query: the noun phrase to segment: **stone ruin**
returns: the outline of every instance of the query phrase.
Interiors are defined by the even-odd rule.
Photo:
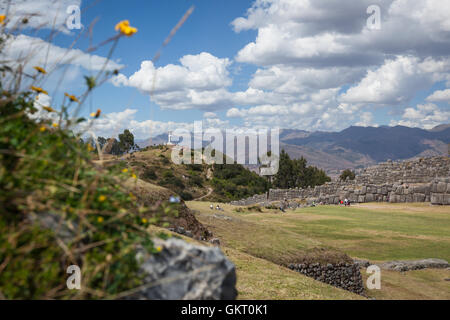
[[[450,157],[442,157],[422,158],[414,160],[398,162],[388,161],[365,169],[351,181],[333,181],[313,188],[277,189],[270,189],[267,194],[255,195],[249,198],[237,201],[233,201],[229,204],[243,206],[258,204],[265,205],[271,202],[296,199],[306,201],[306,203],[338,204],[340,200],[349,199],[352,203],[379,202],[401,203],[405,202],[429,202],[436,205],[450,205]]]

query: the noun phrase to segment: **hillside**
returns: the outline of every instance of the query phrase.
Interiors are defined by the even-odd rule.
[[[310,164],[324,169],[327,173],[336,174],[347,168],[355,169],[369,166],[388,160],[404,160],[419,157],[443,156],[447,154],[450,141],[450,125],[443,124],[429,130],[401,126],[361,127],[353,126],[339,132],[311,132],[293,129],[284,129],[280,131],[280,148],[284,148],[292,158],[305,157]],[[136,140],[137,144],[141,147],[166,143],[168,134],[162,134],[150,139]],[[203,141],[204,147],[209,143]],[[224,152],[226,152],[226,146],[224,142]],[[255,166],[250,164],[249,169]]]
[[[248,170],[239,164],[227,165],[187,164],[178,165],[174,164],[171,158],[172,149],[167,146],[160,145],[158,146],[148,147],[138,152],[121,156],[104,155],[105,159],[103,164],[115,165],[121,169],[128,168],[136,173],[137,177],[142,180],[151,184],[166,188],[176,194],[186,201],[200,198],[205,201],[226,202],[243,198],[255,194],[259,194],[268,191],[269,186],[267,180]]]

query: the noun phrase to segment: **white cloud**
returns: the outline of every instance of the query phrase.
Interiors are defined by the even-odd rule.
[[[208,119],[217,118],[217,114],[212,112],[205,112],[203,115],[203,117]]]
[[[207,53],[182,57],[179,63],[156,68],[150,61],[144,61],[140,69],[130,77],[119,75],[112,81],[115,86],[132,86],[148,94],[152,93],[151,99],[163,109],[197,109],[205,111],[204,119],[220,120],[210,112],[227,108],[226,117],[242,120],[245,126],[267,125],[312,130],[338,130],[350,125],[377,125],[372,113],[375,107],[400,109],[400,106],[408,105],[418,92],[428,90],[437,82],[445,81],[450,85],[450,59],[447,52],[450,42],[449,4],[436,0],[419,0],[414,2],[403,0],[380,0],[376,2],[381,8],[381,31],[369,30],[366,25],[368,6],[374,4],[372,0],[343,0],[339,1],[317,0],[256,0],[245,16],[234,20],[231,25],[237,33],[252,29],[257,31],[257,37],[236,53],[237,69],[241,68],[240,63],[256,64],[256,70],[249,80],[248,87],[237,92],[231,92],[231,61],[225,58],[219,58]],[[444,111],[435,111],[425,115],[430,123]],[[413,112],[409,110],[401,121],[412,121]],[[443,93],[435,93],[427,100],[442,99]],[[417,106],[416,112],[426,112]]]
[[[88,54],[78,49],[68,49],[50,43],[41,39],[21,34],[15,37],[11,37],[7,40],[3,50],[0,54],[1,59],[11,65],[16,65],[19,63],[26,63],[26,67],[29,71],[33,66],[46,66],[47,72],[57,66],[66,65],[70,65],[83,68],[89,70],[98,71],[102,69],[107,61],[107,59],[101,56]],[[105,70],[121,69],[122,65],[110,60],[107,64]]]
[[[180,59],[180,65],[169,64],[163,67],[155,68],[151,61],[142,61],[141,68],[126,80],[121,74],[112,81],[116,86],[125,85],[135,87],[141,91],[148,94],[153,94],[151,98],[163,108],[172,109],[189,109],[196,108],[206,110],[213,110],[224,106],[230,100],[230,95],[224,88],[230,86],[232,82],[228,69],[231,63],[227,58],[221,59],[205,52],[195,55],[186,55]]]
[[[426,129],[431,129],[436,126],[443,123],[448,123],[450,120],[450,111],[446,110],[440,110],[437,105],[430,103],[425,104],[420,104],[413,108],[410,107],[405,109],[401,120],[392,120],[389,125],[400,125],[412,127],[418,127]]]
[[[419,58],[410,56],[398,56],[395,60],[387,59],[382,66],[375,70],[369,70],[364,78],[355,86],[351,88],[341,96],[340,101],[350,103],[397,104],[405,103],[411,100],[419,90],[426,89],[436,81],[443,78],[441,72],[447,72],[450,70],[449,66],[442,62],[429,59],[421,62]]]
[[[438,102],[450,102],[450,89],[446,89],[444,90],[438,90],[426,98],[427,101]]]
[[[362,112],[360,116],[360,121],[355,124],[357,126],[361,126],[365,127],[372,126],[377,126],[373,124],[373,114],[370,112]]]
[[[0,0],[0,12],[6,13],[9,3],[8,21],[7,27],[17,29],[31,28],[42,29],[54,29],[66,33],[70,32],[66,25],[66,21],[70,15],[67,12],[68,7],[74,5],[80,7],[81,5],[81,0],[12,0]],[[21,23],[25,17],[29,21],[25,24]]]

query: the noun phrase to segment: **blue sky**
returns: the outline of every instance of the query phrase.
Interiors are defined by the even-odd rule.
[[[289,128],[307,130],[339,131],[349,126],[403,125],[428,129],[450,121],[450,58],[448,50],[450,46],[450,3],[433,0],[420,0],[408,3],[402,0],[355,1],[293,0],[194,0],[148,1],[140,0],[118,1],[44,0],[40,1],[16,0],[11,8],[15,16],[30,16],[29,28],[39,26],[40,31],[30,28],[23,30],[26,37],[17,36],[3,55],[13,58],[35,47],[30,63],[60,66],[44,83],[51,92],[48,103],[57,106],[66,91],[80,96],[83,91],[83,76],[95,74],[107,55],[111,44],[91,53],[74,52],[74,48],[86,51],[91,42],[97,44],[116,34],[114,27],[117,22],[126,19],[139,30],[133,37],[122,37],[112,57],[111,70],[120,66],[120,75],[97,89],[82,110],[84,116],[100,107],[102,114],[95,127],[97,134],[111,136],[128,127],[139,139],[179,127],[188,127],[196,120],[203,120],[206,127]],[[150,62],[171,30],[191,6],[195,7],[193,13],[163,50],[160,58],[154,65]],[[68,5],[79,5],[83,29],[68,31],[65,25]],[[369,28],[367,8],[375,3],[380,10],[379,28]],[[49,31],[54,23],[61,32],[51,43],[47,43]],[[62,49],[74,54],[75,60],[59,61]],[[92,37],[87,37],[87,28],[95,21]],[[59,81],[63,68],[67,68],[64,83]],[[154,93],[151,99],[149,93],[156,74]],[[0,8],[5,8],[6,0],[1,0]],[[77,39],[75,48],[68,47]],[[47,44],[51,47],[46,58]]]

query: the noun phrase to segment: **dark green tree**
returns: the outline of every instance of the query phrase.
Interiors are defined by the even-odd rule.
[[[280,154],[279,171],[274,177],[274,181],[273,185],[278,188],[282,188],[282,189],[299,187],[300,188],[305,188],[309,186],[313,187],[331,181],[331,178],[327,176],[324,171],[313,166],[307,166],[307,161],[303,156],[299,159],[291,159],[289,155],[283,149]]]
[[[132,133],[127,129],[121,134],[119,134],[119,142],[120,148],[124,154],[130,151],[134,146],[134,137]]]
[[[346,181],[348,177],[349,180],[354,180],[355,178],[355,173],[349,169],[345,169],[341,174],[340,177],[339,177],[341,181]]]

